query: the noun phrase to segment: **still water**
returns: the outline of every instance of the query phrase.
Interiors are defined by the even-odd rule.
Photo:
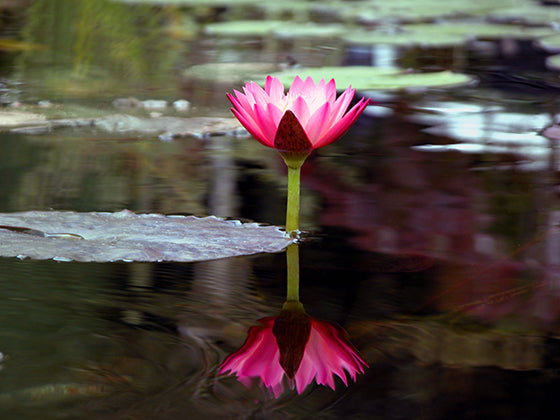
[[[136,6],[106,1],[36,1],[4,6],[1,60],[3,108],[83,118],[115,114],[148,115],[143,110],[114,108],[114,99],[126,98],[191,101],[189,116],[230,117],[225,92],[242,83],[218,79],[184,77],[184,69],[205,63],[291,63],[292,59],[305,66],[374,64],[400,57],[400,63],[414,69],[449,69],[477,76],[478,83],[450,89],[436,88],[386,93],[366,91],[376,102],[342,140],[313,154],[303,167],[301,227],[308,232],[300,246],[301,299],[309,315],[340,324],[371,367],[346,388],[340,381],[335,391],[318,385],[274,399],[217,373],[218,365],[244,342],[247,329],[260,318],[277,315],[285,298],[286,260],[283,254],[259,255],[193,263],[79,263],[0,258],[0,415],[2,419],[248,418],[257,419],[313,418],[340,419],[547,418],[560,392],[560,219],[558,167],[553,143],[538,134],[556,115],[557,74],[545,67],[546,53],[528,40],[501,39],[486,43],[417,50],[371,49],[330,41],[245,38],[240,43],[207,35],[201,28],[208,23],[252,17],[238,9]],[[285,170],[277,155],[249,138],[227,135],[162,139],[155,134],[104,131],[93,127],[68,127],[35,133],[0,131],[0,211],[57,210],[213,215],[282,226],[284,222]],[[182,115],[168,107],[163,114]]]

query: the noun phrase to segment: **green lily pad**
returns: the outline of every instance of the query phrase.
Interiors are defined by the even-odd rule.
[[[279,28],[286,24],[286,21],[274,20],[255,20],[251,21],[235,21],[219,23],[208,24],[204,26],[204,33],[208,35],[219,36],[232,36],[236,37],[257,36],[263,36],[268,34],[275,29]]]
[[[551,36],[550,36],[539,39],[538,42],[539,46],[548,51],[559,51],[560,49],[560,34],[556,34]]]
[[[281,27],[273,29],[273,34],[278,37],[287,38],[309,37],[314,38],[332,38],[339,37],[348,31],[345,26],[337,24],[323,24],[301,23],[290,23],[290,24],[279,26]]]
[[[126,210],[116,213],[86,213],[47,211],[35,211],[16,213],[0,213],[0,256],[39,259],[54,259],[58,261],[107,262],[116,261],[173,261],[180,262],[201,261],[267,252],[280,252],[291,242],[280,229],[274,226],[262,226],[256,223],[245,223],[220,219],[212,216],[204,218],[150,214],[136,214]]]
[[[206,82],[221,83],[229,85],[237,84],[260,74],[278,71],[279,67],[275,64],[265,63],[209,63],[190,67],[183,72],[183,78],[190,80],[194,80]]]
[[[542,6],[534,2],[527,2],[529,3],[519,5],[518,7],[508,7],[501,9],[497,8],[488,15],[491,20],[498,22],[511,22],[528,24],[533,25],[556,25],[560,18],[560,9],[556,7],[548,7]]]
[[[263,0],[116,0],[122,3],[139,4],[168,5],[186,6],[195,7],[203,6],[210,7],[223,6],[230,7],[235,5],[239,5],[243,6],[245,5],[258,4]]]
[[[557,71],[560,71],[560,54],[559,54],[548,57],[546,61],[546,65],[549,69]]]
[[[44,115],[28,112],[15,110],[0,110],[0,128],[6,127],[10,127],[23,125],[36,124],[40,124],[45,123],[46,119]]]
[[[379,31],[355,31],[343,36],[342,39],[348,43],[362,45],[386,44],[393,45],[415,45],[448,46],[459,45],[471,38],[488,39],[512,38],[519,39],[531,39],[548,36],[555,33],[552,29],[539,27],[535,28],[513,25],[482,23],[465,23],[448,22],[444,23],[402,25],[389,30]]]
[[[326,80],[335,79],[338,87],[342,89],[350,85],[358,90],[400,90],[412,88],[433,87],[450,87],[464,85],[473,81],[469,76],[448,71],[425,73],[411,73],[395,68],[368,67],[356,66],[354,67],[333,67],[311,68],[292,69],[272,74],[280,79],[286,87],[290,86],[294,78],[298,75],[303,78],[311,76],[316,82],[322,78]],[[264,84],[264,78],[258,82]]]
[[[204,31],[207,35],[211,35],[223,37],[243,37],[258,36],[263,37],[269,35],[273,35],[285,38],[306,37],[313,37],[318,38],[325,37],[329,38],[343,34],[347,31],[343,25],[333,24],[316,24],[307,22],[301,23],[278,20],[251,20],[249,21],[237,21],[209,24],[204,27]]]
[[[511,0],[474,1],[470,0],[457,0],[450,2],[438,0],[400,0],[396,1],[374,0],[367,1],[341,2],[319,4],[310,10],[330,12],[339,16],[342,21],[347,22],[370,23],[381,23],[389,21],[396,22],[424,22],[428,20],[447,18],[467,17],[484,16],[493,11],[512,7]]]

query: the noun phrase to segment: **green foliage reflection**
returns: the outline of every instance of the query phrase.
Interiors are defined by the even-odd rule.
[[[62,93],[81,94],[112,91],[118,87],[141,86],[146,83],[159,84],[169,79],[170,70],[180,50],[164,32],[170,13],[168,9],[142,5],[129,5],[103,0],[37,0],[29,7],[23,33],[24,41],[44,45],[43,51],[26,51],[20,56],[19,69],[23,76],[28,76],[30,72],[49,88]]]

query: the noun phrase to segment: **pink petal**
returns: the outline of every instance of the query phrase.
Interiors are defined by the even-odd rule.
[[[332,120],[329,122],[332,126],[340,119],[341,119],[344,114],[347,110],[354,96],[355,91],[349,87],[342,93],[334,103],[333,108]]]
[[[284,113],[283,111],[274,104],[269,102],[268,106],[267,111],[270,115],[275,127],[277,128],[280,123],[281,120]]]
[[[288,96],[295,97],[296,97],[302,94],[304,83],[299,76],[296,76],[288,92]]]
[[[369,102],[369,99],[363,98],[353,107],[349,110],[347,114],[330,127],[327,132],[325,132],[324,136],[318,139],[314,147],[319,148],[327,145],[339,139],[354,123],[361,114]]]
[[[331,112],[331,105],[329,102],[325,102],[322,106],[313,113],[309,119],[305,127],[306,132],[310,140],[314,147],[317,140],[320,139],[324,131],[324,130],[328,128],[325,123],[329,116]]]
[[[250,82],[245,86],[244,90],[249,100],[253,100],[255,105],[256,104],[262,108],[266,108],[267,103],[269,102],[269,98],[265,91],[257,84],[254,82]]]
[[[268,147],[274,147],[274,144],[268,140],[258,125],[252,120],[247,119],[245,115],[240,113],[237,109],[233,108],[231,110],[238,119],[245,129],[258,141],[262,144]]]
[[[296,388],[298,395],[302,393],[308,385],[312,383],[315,376],[315,367],[313,362],[309,358],[304,356],[297,372],[295,376]]]
[[[265,87],[265,91],[269,96],[271,101],[276,103],[282,100],[285,96],[284,91],[284,87],[282,83],[278,78],[274,77],[268,76],[266,80]]]
[[[252,112],[252,107],[253,105],[244,94],[234,89],[235,96],[232,95],[228,93],[226,95],[234,107],[248,111]]]
[[[304,129],[306,129],[307,122],[310,117],[310,113],[308,105],[303,97],[299,96],[293,103],[290,108]]]
[[[302,90],[304,94],[307,92],[311,93],[312,94],[316,93],[317,89],[317,86],[313,80],[312,77],[308,76],[304,82],[303,88]]]
[[[326,86],[325,91],[325,96],[327,101],[330,102],[334,102],[336,99],[336,84],[334,79],[331,79]]]
[[[267,141],[267,143],[274,144],[274,139],[276,134],[277,126],[274,122],[273,117],[268,110],[270,103],[265,108],[261,108],[259,105],[255,105],[254,108],[255,120],[262,132]]]

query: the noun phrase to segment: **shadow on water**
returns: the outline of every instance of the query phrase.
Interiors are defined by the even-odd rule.
[[[560,219],[558,203],[558,168],[554,142],[537,135],[557,114],[555,73],[544,66],[549,53],[527,40],[497,39],[470,40],[457,46],[377,48],[308,36],[301,41],[269,34],[221,38],[204,32],[204,24],[264,17],[260,7],[160,7],[101,1],[37,1],[6,11],[0,27],[3,111],[54,112],[37,106],[37,100],[52,100],[57,114],[81,107],[109,114],[150,115],[150,110],[113,109],[114,98],[190,99],[193,115],[229,115],[224,91],[240,87],[243,76],[218,70],[216,78],[182,77],[184,68],[202,64],[262,62],[275,67],[393,63],[414,71],[450,69],[475,75],[481,83],[454,89],[430,89],[368,93],[381,105],[369,108],[343,140],[313,154],[303,167],[301,224],[308,232],[300,246],[301,300],[310,315],[342,325],[371,368],[347,388],[338,380],[336,389],[313,385],[300,394],[292,390],[276,400],[260,388],[249,388],[216,372],[220,363],[243,343],[248,328],[259,319],[276,315],[285,299],[286,262],[284,253],[192,263],[65,263],[1,258],[0,265],[0,416],[7,419],[236,418],[400,419],[405,418],[543,418],[553,410],[559,388]],[[278,225],[284,224],[285,171],[281,159],[252,140],[224,135],[191,137],[162,141],[154,134],[104,131],[95,127],[65,127],[36,135],[16,133],[5,126],[0,134],[0,212],[34,210],[119,211],[124,208],[141,213],[215,215]],[[309,15],[319,22],[332,14],[315,8]]]

